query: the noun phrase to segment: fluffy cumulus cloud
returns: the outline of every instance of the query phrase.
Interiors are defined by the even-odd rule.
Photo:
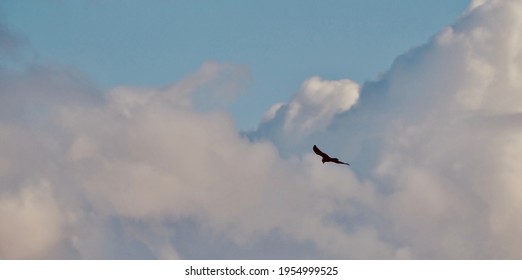
[[[327,81],[315,76],[304,82],[289,102],[273,105],[256,130],[240,134],[222,106],[242,91],[249,79],[249,71],[242,66],[209,62],[180,81],[163,88],[118,87],[107,92],[99,90],[81,74],[69,69],[28,65],[24,71],[0,69],[0,258],[416,258],[521,258],[522,212],[522,162],[522,43],[519,39],[522,28],[522,2],[489,0],[473,2],[463,16],[422,45],[397,58],[390,69],[377,80],[358,85],[350,80]],[[351,167],[322,164],[309,150],[313,143],[352,163]]]
[[[312,77],[303,83],[300,89],[294,95],[288,103],[276,103],[266,112],[257,130],[246,134],[252,139],[263,138],[270,138],[283,152],[296,150],[296,144],[305,136],[324,131],[333,119],[342,112],[348,111],[351,107],[355,105],[359,97],[359,85],[353,81],[348,79],[331,81],[322,79],[319,77]]]
[[[292,131],[301,134],[312,131],[317,131],[322,126],[328,124],[335,115],[348,110],[357,102],[359,86],[354,82],[349,80],[329,81],[325,81],[318,77],[313,77],[304,82],[300,90],[288,104],[284,104],[280,103],[273,105],[265,115],[262,122],[262,126],[277,126],[279,130]]]
[[[397,60],[386,78],[386,92],[393,105],[385,110],[388,119],[383,150],[376,165],[375,174],[394,188],[386,201],[390,220],[396,223],[395,232],[401,242],[408,242],[411,252],[420,257],[482,258],[521,258],[522,249],[514,237],[521,233],[522,225],[519,221],[521,192],[519,187],[522,180],[521,165],[516,159],[521,156],[522,132],[519,122],[522,115],[521,76],[522,65],[519,36],[522,25],[520,18],[522,7],[518,1],[483,1],[465,14],[454,26],[446,28],[427,45]]]
[[[365,242],[370,246],[379,241],[374,231],[363,226],[351,234],[329,218],[334,215],[352,213],[347,207],[351,198],[363,204],[371,197],[371,188],[356,188],[358,183],[354,175],[344,169],[325,169],[311,156],[301,159],[281,159],[274,145],[265,141],[254,143],[239,135],[229,115],[218,109],[199,108],[199,96],[222,93],[224,83],[228,90],[238,89],[248,75],[243,67],[209,62],[199,70],[173,85],[159,89],[116,88],[108,92],[100,92],[81,76],[67,69],[32,68],[23,73],[12,74],[2,81],[1,163],[2,203],[0,210],[2,258],[180,258],[191,254],[191,247],[180,252],[176,240],[182,239],[185,228],[179,224],[195,224],[211,234],[199,238],[217,238],[237,250],[263,239],[267,242],[281,242],[286,239],[299,250],[301,244],[310,244],[319,255],[345,257],[352,247]],[[382,256],[390,255],[392,248],[376,247],[373,252]],[[191,237],[190,242],[196,246],[201,240]],[[367,255],[366,250],[359,249],[359,254]]]

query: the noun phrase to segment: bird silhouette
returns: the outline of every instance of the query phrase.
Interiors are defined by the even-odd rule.
[[[328,155],[320,150],[315,144],[313,147],[313,151],[318,155],[322,157],[322,161],[323,165],[325,162],[331,162],[339,164],[351,165],[348,163],[346,163],[341,161],[337,158],[333,158]]]

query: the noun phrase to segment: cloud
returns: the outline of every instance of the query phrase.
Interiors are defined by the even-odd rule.
[[[317,130],[331,121],[335,114],[343,112],[350,109],[357,101],[359,94],[359,86],[354,82],[350,80],[326,81],[318,77],[313,77],[304,82],[301,88],[287,105],[275,104],[264,117],[263,126],[278,126],[283,129],[300,133],[305,133],[308,131]]]
[[[346,255],[339,244],[333,245],[330,240],[345,242],[348,251],[348,244],[357,243],[362,236],[347,234],[337,225],[326,220],[329,215],[338,212],[345,212],[340,206],[353,197],[366,196],[369,190],[355,188],[357,182],[353,174],[345,169],[320,170],[320,163],[310,156],[305,160],[281,160],[273,144],[266,142],[252,143],[238,134],[229,115],[219,111],[203,113],[190,107],[169,102],[171,95],[179,92],[152,92],[137,105],[122,106],[119,97],[133,94],[117,91],[115,96],[109,93],[107,102],[101,109],[65,112],[59,119],[64,121],[64,129],[75,135],[67,152],[72,175],[78,173],[75,177],[91,206],[104,214],[125,219],[143,221],[145,227],[150,221],[163,221],[167,224],[182,219],[192,219],[242,246],[273,232],[278,232],[300,242],[313,242],[322,251],[341,257]],[[382,249],[378,253],[384,256],[390,252]]]
[[[180,81],[161,89],[138,89],[130,87],[119,87],[104,93],[96,89],[85,78],[71,70],[45,67],[31,68],[22,73],[13,73],[0,84],[3,93],[0,97],[4,108],[1,119],[3,137],[0,141],[2,185],[0,196],[5,205],[0,216],[19,220],[20,226],[3,232],[6,242],[27,236],[15,234],[18,230],[30,235],[26,223],[38,228],[48,222],[49,238],[44,234],[40,243],[27,243],[21,253],[15,253],[20,243],[12,242],[13,248],[2,254],[4,258],[178,258],[188,253],[178,251],[178,244],[171,241],[181,229],[174,224],[191,220],[239,249],[260,239],[281,236],[296,244],[310,244],[321,255],[343,257],[358,253],[367,255],[368,250],[349,250],[351,245],[378,242],[375,231],[362,227],[353,233],[345,232],[340,225],[329,220],[331,215],[350,215],[351,210],[342,209],[349,199],[360,200],[361,205],[370,196],[371,188],[357,188],[358,181],[348,169],[326,169],[312,156],[302,159],[281,159],[273,143],[263,141],[252,143],[238,133],[229,114],[221,110],[200,108],[197,100],[202,90],[221,96],[224,82],[227,90],[242,88],[234,86],[246,77],[241,67],[225,64],[207,63],[199,70]],[[393,249],[385,246],[371,251],[380,256],[391,256]],[[24,199],[26,192],[41,194],[44,198]],[[35,217],[25,214],[27,205]],[[38,185],[45,181],[45,188],[28,186]],[[361,233],[370,232],[369,237]]]
[[[280,150],[290,150],[303,136],[307,136],[312,133],[316,133],[325,131],[332,120],[339,114],[348,111],[351,107],[355,105],[359,97],[359,85],[353,81],[348,79],[332,81],[324,80],[319,77],[312,77],[304,82],[298,92],[297,91],[288,103],[276,103],[268,110],[256,131],[252,132],[247,132],[246,135],[253,139],[268,137],[281,148]]]
[[[284,150],[296,154],[308,153],[304,148],[321,141],[331,149],[341,151],[342,158],[353,158],[353,166],[358,175],[373,182],[377,190],[375,208],[378,216],[386,221],[386,226],[378,229],[379,234],[396,246],[400,244],[409,257],[418,258],[520,258],[520,248],[514,237],[520,234],[522,224],[518,221],[520,198],[521,166],[515,159],[520,156],[522,131],[517,121],[522,110],[520,44],[518,37],[522,22],[520,18],[522,7],[518,1],[483,1],[474,3],[457,23],[444,29],[427,43],[397,58],[390,70],[377,81],[367,82],[361,87],[359,100],[353,108],[336,116],[331,120],[327,130],[300,134],[285,128],[277,134],[265,133],[261,130],[254,133],[283,144]],[[297,148],[292,150],[285,147],[287,141]],[[292,143],[299,138],[299,144]]]
[[[522,4],[516,1],[491,1],[474,2],[455,24],[444,29],[425,44],[397,58],[388,72],[377,80],[358,85],[350,80],[329,81],[314,77],[308,79],[288,102],[273,105],[256,131],[240,134],[223,107],[242,91],[250,78],[244,66],[210,62],[183,79],[163,88],[138,88],[123,86],[102,92],[80,73],[70,69],[45,66],[32,66],[22,71],[4,70],[0,80],[0,226],[0,257],[5,258],[242,258],[451,258],[520,258],[519,236],[522,232],[519,185],[522,180],[522,128],[519,123],[522,113],[520,43],[518,34],[522,24]],[[323,165],[309,149],[315,143],[351,162],[352,166]]]
[[[4,67],[16,67],[20,63],[25,61],[30,60],[36,56],[36,52],[32,49],[27,39],[20,34],[17,33],[10,29],[7,25],[3,24],[3,19],[1,14],[0,17],[0,58],[3,60],[0,60],[0,70]]]
[[[0,197],[0,222],[3,226],[0,232],[0,242],[2,245],[0,251],[0,258],[37,258],[44,257],[48,250],[54,246],[58,241],[60,237],[61,227],[61,221],[58,208],[53,195],[53,191],[47,182],[43,181],[35,185],[21,186],[17,193],[13,194],[5,194]]]
[[[7,29],[4,25],[0,25],[0,55],[11,55],[17,51],[20,45],[20,39],[13,35],[12,32]]]
[[[388,219],[397,222],[396,234],[404,242],[408,241],[418,257],[461,258],[520,258],[520,248],[513,237],[521,233],[522,224],[518,221],[520,197],[519,186],[522,178],[519,172],[522,166],[513,159],[520,156],[522,130],[514,122],[497,126],[499,119],[511,119],[521,113],[520,82],[521,64],[517,38],[521,25],[522,6],[517,1],[489,1],[468,12],[457,24],[442,31],[427,45],[410,56],[398,59],[387,76],[387,98],[395,100],[385,114],[392,118],[388,123],[388,131],[382,135],[386,140],[375,169],[376,175],[394,188],[388,200]],[[414,207],[415,211],[409,211],[404,205]]]

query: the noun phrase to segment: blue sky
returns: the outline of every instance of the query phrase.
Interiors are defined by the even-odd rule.
[[[37,54],[39,63],[60,64],[80,69],[102,89],[123,85],[155,87],[170,84],[195,71],[206,61],[213,61],[246,65],[250,70],[252,81],[246,93],[229,106],[239,129],[254,128],[263,114],[273,103],[287,100],[307,78],[317,75],[325,79],[349,78],[360,83],[373,79],[388,68],[396,56],[426,41],[441,28],[453,22],[468,5],[468,0],[417,1],[413,0],[391,1],[362,0],[322,1],[125,1],[53,1],[7,0],[0,4],[1,14],[7,27],[26,38]]]

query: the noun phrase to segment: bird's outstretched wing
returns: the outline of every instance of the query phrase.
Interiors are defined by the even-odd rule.
[[[335,158],[331,161],[338,164],[340,164],[351,165],[349,163],[343,162],[339,160],[336,158]]]
[[[318,155],[322,157],[330,158],[329,157],[326,153],[325,153],[320,150],[315,144],[313,147],[313,151]]]

